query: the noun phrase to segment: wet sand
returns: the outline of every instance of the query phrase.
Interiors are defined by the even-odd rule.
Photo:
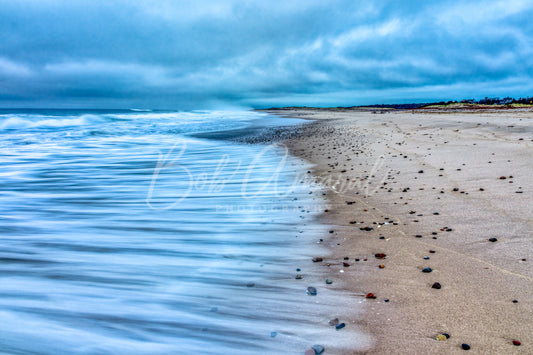
[[[331,279],[361,301],[364,312],[361,318],[345,320],[373,337],[373,341],[364,354],[446,354],[463,353],[462,344],[468,344],[474,354],[520,354],[533,353],[531,336],[533,308],[532,230],[533,224],[533,112],[526,110],[454,113],[404,111],[378,112],[335,109],[285,109],[267,111],[274,114],[316,120],[285,140],[292,153],[315,164],[310,178],[326,186],[329,207],[319,219],[333,231],[323,237],[329,252],[319,264]],[[450,339],[437,341],[436,337],[442,333],[450,334]],[[520,340],[521,346],[513,345],[512,340]],[[372,292],[376,299],[363,297]],[[423,268],[431,268],[431,272],[423,272]],[[438,282],[442,288],[432,288]]]

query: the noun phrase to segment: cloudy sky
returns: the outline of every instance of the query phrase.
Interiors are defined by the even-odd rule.
[[[422,102],[435,99],[478,98],[486,96],[531,96],[533,90],[533,0],[478,1],[292,0],[210,0],[140,0],[134,1],[74,0],[0,0],[0,107],[136,107],[189,109],[225,106],[262,107],[288,105],[329,106],[400,102]]]

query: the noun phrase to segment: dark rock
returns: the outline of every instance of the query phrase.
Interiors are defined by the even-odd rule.
[[[323,258],[319,257],[315,257],[311,260],[314,262],[322,262],[323,260]]]
[[[374,229],[371,227],[367,226],[365,227],[361,227],[360,230],[367,231],[371,231]]]
[[[514,303],[518,303],[518,300],[514,299],[516,300],[511,301]]]
[[[386,254],[382,253],[376,253],[375,256],[377,259],[384,259],[388,256]]]
[[[451,336],[447,333],[442,333],[442,335],[444,335],[448,340],[450,337]]]
[[[433,270],[429,267],[427,267],[423,269],[422,268],[422,272],[427,273],[431,273],[432,271]]]
[[[299,280],[304,278],[303,277],[301,274],[297,274],[295,277],[295,279]]]
[[[271,336],[273,338],[277,336],[277,332],[271,332],[270,334],[270,338]]]
[[[349,263],[345,262],[343,262],[343,266],[345,267],[349,267],[351,265]]]
[[[325,280],[326,284],[331,284],[334,282],[330,279],[328,278]]]
[[[517,340],[514,340],[512,341],[513,345],[518,346],[522,345],[521,344],[521,342]]]
[[[316,288],[310,286],[310,287],[307,288],[307,294],[311,296],[315,296],[317,295],[317,291]]]
[[[430,253],[435,253],[435,250],[429,250]]]
[[[425,261],[426,260],[429,260],[431,258],[428,256],[424,256]]]
[[[441,285],[439,282],[435,282],[432,286],[432,288],[437,289],[441,289],[442,286]]]
[[[461,345],[461,346],[463,350],[470,350],[471,348],[468,344],[464,343]]]
[[[311,348],[314,350],[316,355],[322,354],[325,350],[324,346],[320,345],[315,345]]]
[[[344,329],[343,328],[347,325],[344,323],[340,323],[335,326],[336,330]]]
[[[495,242],[499,240],[498,239],[494,237],[487,239],[491,242]]]
[[[384,299],[384,302],[389,302],[389,299]]]
[[[458,190],[459,192],[459,188],[453,188],[453,191],[457,192]]]

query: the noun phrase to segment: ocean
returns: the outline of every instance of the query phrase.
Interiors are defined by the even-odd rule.
[[[187,112],[131,110],[0,110],[0,241],[0,352],[10,354],[121,354],[200,354],[301,353],[316,342],[331,343],[331,335],[327,335],[327,316],[343,302],[342,292],[324,288],[322,279],[311,275],[311,257],[324,252],[317,240],[327,231],[312,219],[325,208],[321,190],[306,179],[307,164],[289,155],[283,145],[256,145],[237,143],[232,137],[274,127],[303,124],[300,120],[279,118],[252,111],[195,111]],[[310,284],[318,287],[319,295],[310,297],[305,291]],[[338,338],[349,343],[349,331]],[[304,274],[304,280],[294,280],[297,273]]]

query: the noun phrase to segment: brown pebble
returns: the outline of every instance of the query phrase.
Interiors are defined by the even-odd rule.
[[[517,340],[514,340],[512,341],[513,345],[518,346],[522,345],[521,344],[521,342]]]
[[[376,253],[375,256],[377,259],[384,259],[388,256],[386,254],[382,253]]]
[[[338,324],[339,324],[339,319],[337,318],[335,318],[333,319],[328,322],[330,326],[334,326]]]
[[[314,262],[322,262],[323,260],[323,258],[319,257],[315,257],[311,260]]]
[[[382,269],[386,267],[382,264],[380,264],[379,267],[381,269]]]
[[[345,262],[343,262],[343,266],[345,267],[349,267],[351,265],[349,263]]]
[[[367,299],[376,299],[376,296],[372,293],[368,293],[366,296]]]

